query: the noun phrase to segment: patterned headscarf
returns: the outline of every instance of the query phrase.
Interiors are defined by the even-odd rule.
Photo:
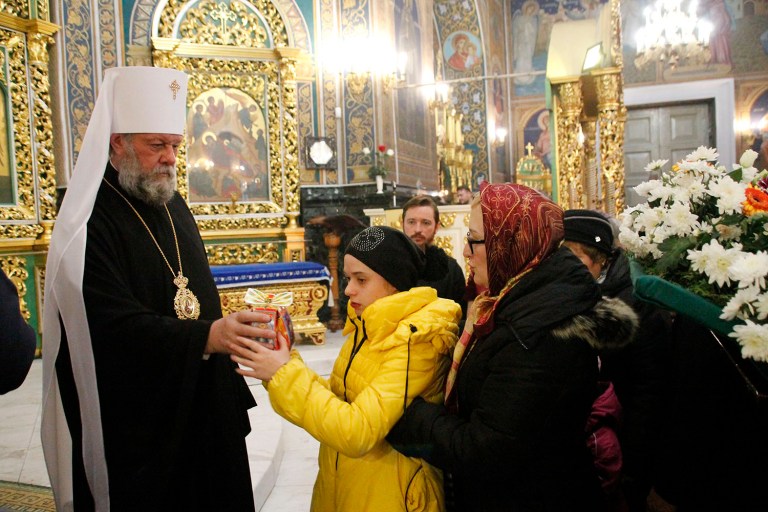
[[[464,353],[470,350],[475,340],[493,329],[493,312],[500,301],[519,281],[526,274],[538,265],[558,248],[564,236],[563,211],[558,205],[537,191],[524,185],[507,183],[481,185],[480,198],[487,261],[488,289],[477,296],[475,300],[476,319],[467,319],[467,325],[474,320],[473,326],[463,333],[454,351],[452,364],[446,382],[446,404],[455,405],[451,391]]]
[[[533,268],[558,248],[564,236],[563,211],[559,206],[537,191],[524,185],[507,183],[489,185],[481,188],[481,203],[487,261],[490,296],[498,296],[511,279]]]

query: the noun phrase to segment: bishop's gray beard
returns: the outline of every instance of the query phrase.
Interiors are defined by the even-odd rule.
[[[149,172],[143,171],[133,148],[129,145],[125,157],[118,167],[118,181],[122,188],[131,195],[153,206],[161,207],[172,199],[176,188],[176,171],[174,166],[159,165]]]

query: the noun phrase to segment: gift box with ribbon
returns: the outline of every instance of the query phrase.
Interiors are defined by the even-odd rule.
[[[268,293],[255,288],[248,288],[244,297],[244,302],[251,306],[251,310],[261,312],[270,315],[270,321],[266,323],[255,323],[253,326],[273,330],[277,333],[283,335],[290,345],[294,340],[294,334],[292,322],[287,308],[293,304],[293,292]],[[278,340],[272,340],[265,338],[257,338],[256,340],[270,345],[274,348],[278,347]]]

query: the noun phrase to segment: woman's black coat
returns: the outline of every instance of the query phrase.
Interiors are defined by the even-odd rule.
[[[601,299],[599,289],[584,265],[567,249],[561,248],[522,279],[502,300],[494,313],[494,329],[467,349],[456,379],[458,412],[451,412],[443,406],[415,400],[389,437],[397,448],[407,454],[410,446],[427,444],[432,448],[427,460],[447,473],[447,504],[461,511],[557,511],[596,510],[600,492],[585,443],[585,426],[596,391],[598,376],[597,352],[625,343],[632,338],[636,324],[635,314],[622,301]]]

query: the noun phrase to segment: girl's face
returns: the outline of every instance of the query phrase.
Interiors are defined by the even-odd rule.
[[[344,256],[344,275],[348,279],[348,283],[344,291],[357,316],[361,316],[366,307],[374,303],[378,299],[397,293],[397,289],[393,286],[380,275],[356,258],[348,254]]]
[[[480,201],[472,205],[468,227],[469,231],[463,252],[463,256],[468,259],[468,263],[474,274],[474,281],[477,286],[487,288],[489,284],[486,253],[486,248],[484,243],[470,243],[475,241],[484,240],[484,230],[482,220],[482,214]]]
[[[594,278],[598,279],[602,270],[602,264],[592,259],[582,248],[581,244],[570,241],[564,241],[564,245],[568,247],[585,265]]]

